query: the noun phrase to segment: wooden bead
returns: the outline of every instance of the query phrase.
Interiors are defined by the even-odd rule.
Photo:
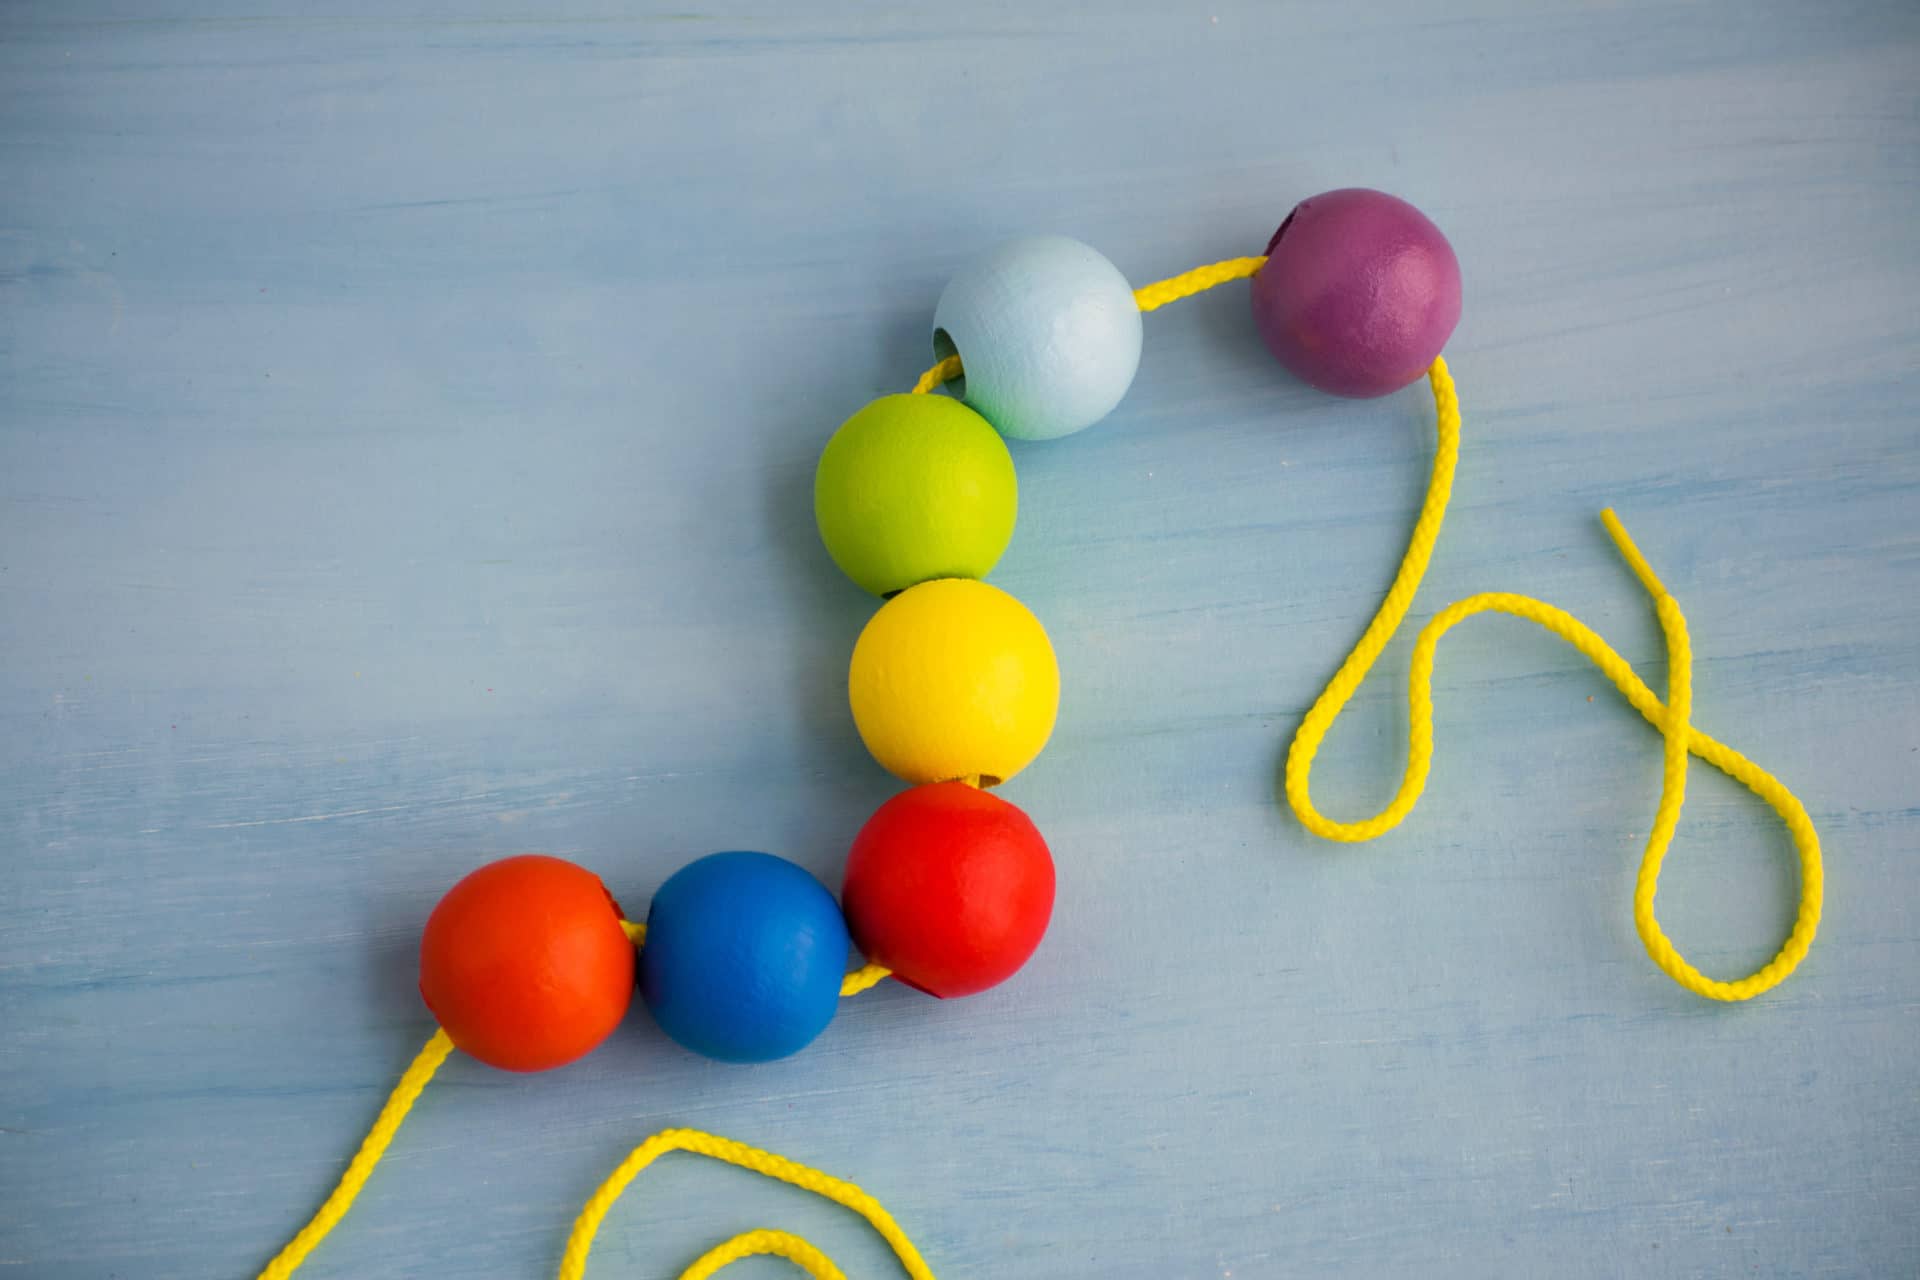
[[[1142,344],[1142,321],[1129,284],[1113,264],[1091,247],[1063,236],[1045,236],[1011,240],[961,270],[945,288],[935,312],[934,350],[937,358],[960,355],[965,377],[954,389],[1005,436],[1033,441],[1077,432],[1106,416],[1121,401],[1137,370]]]
[[[1013,462],[1003,441],[981,415],[947,396],[899,394],[879,398],[849,418],[830,439],[817,467],[814,493],[816,521],[828,550],[839,567],[862,588],[886,596],[921,582],[944,577],[985,578],[1004,551],[1014,530],[1018,485]]]
[[[1054,865],[1041,834],[1020,808],[959,781],[915,787],[889,800],[871,817],[854,840],[845,873],[842,903],[855,944],[870,960],[887,967],[903,982],[941,998],[971,995],[1000,984],[1021,968],[1036,949],[1048,926],[1055,893]]]
[[[634,982],[634,950],[621,925],[621,912],[597,876],[570,862],[541,855],[523,855],[485,865],[461,880],[442,899],[428,919],[421,947],[420,991],[430,1010],[457,1046],[476,1058],[500,1069],[529,1072],[560,1066],[591,1051],[618,1025],[630,1003]]]
[[[850,700],[855,724],[869,750],[882,765],[908,782],[923,783],[974,777],[989,786],[1013,777],[1039,753],[1052,731],[1058,708],[1060,675],[1051,645],[1039,621],[1016,598],[990,585],[966,579],[944,579],[912,587],[885,604],[869,622],[856,643],[849,673]]]
[[[1390,393],[1420,378],[1445,345],[1461,314],[1461,278],[1454,251],[1435,225],[1409,203],[1373,189],[1341,189],[1303,200],[1280,226],[1268,248],[1268,263],[1254,276],[1251,292],[1255,320],[1266,346],[1285,367],[1314,386],[1343,396],[1370,397]]]
[[[832,894],[802,867],[763,852],[725,852],[706,856],[681,869],[660,888],[651,903],[639,967],[641,995],[661,1028],[684,1048],[728,1062],[762,1062],[789,1056],[813,1041],[834,1017],[849,953],[850,937]]]

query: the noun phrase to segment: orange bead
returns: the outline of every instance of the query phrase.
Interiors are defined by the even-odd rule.
[[[577,1059],[596,1047],[621,1022],[634,991],[635,952],[621,925],[621,910],[596,875],[570,862],[543,855],[519,855],[483,866],[455,884],[431,913],[422,940],[420,990],[426,1004],[457,1046],[492,1067],[527,1072],[549,1069]]]

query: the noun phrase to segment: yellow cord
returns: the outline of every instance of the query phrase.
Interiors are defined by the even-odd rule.
[[[259,1280],[286,1280],[347,1213],[420,1094],[455,1046],[445,1031],[438,1028],[402,1076],[333,1192],[315,1215],[269,1263],[260,1274]]]
[[[843,998],[854,996],[865,992],[891,976],[891,970],[881,965],[869,963],[845,976],[841,984],[840,993]]]
[[[557,1280],[582,1280],[593,1240],[608,1211],[634,1178],[662,1155],[676,1151],[694,1153],[741,1167],[810,1191],[858,1213],[885,1239],[912,1280],[933,1280],[933,1273],[914,1245],[880,1203],[857,1186],[769,1152],[705,1132],[675,1128],[655,1135],[635,1149],[609,1176],[587,1202],[572,1228]],[[797,1263],[817,1280],[844,1280],[840,1271],[817,1249],[785,1233],[756,1231],[735,1238],[707,1254],[681,1275],[681,1280],[704,1280],[725,1265],[749,1256],[772,1253]]]
[[[1432,674],[1437,643],[1450,628],[1473,614],[1494,611],[1529,620],[1570,643],[1599,669],[1665,738],[1662,794],[1643,855],[1634,896],[1634,924],[1650,957],[1663,972],[1688,991],[1719,1001],[1749,1000],[1783,981],[1805,957],[1817,930],[1823,902],[1823,872],[1818,836],[1802,804],[1782,782],[1743,755],[1691,726],[1691,653],[1684,616],[1610,509],[1601,517],[1624,558],[1653,600],[1669,653],[1669,700],[1666,706],[1605,641],[1576,618],[1542,601],[1506,593],[1482,593],[1457,602],[1434,617],[1419,634],[1411,662],[1409,753],[1400,787],[1390,803],[1374,817],[1350,823],[1322,816],[1310,799],[1310,770],[1325,734],[1367,675],[1406,614],[1430,560],[1450,496],[1461,428],[1457,395],[1443,358],[1428,371],[1437,409],[1438,447],[1428,491],[1403,561],[1381,605],[1354,648],[1308,712],[1290,748],[1285,767],[1285,791],[1292,809],[1309,830],[1331,840],[1360,843],[1397,827],[1418,802],[1430,771],[1433,749]],[[1660,927],[1653,911],[1659,873],[1684,801],[1686,764],[1690,752],[1742,783],[1771,806],[1787,826],[1800,860],[1800,901],[1792,931],[1775,956],[1757,972],[1732,983],[1705,977],[1679,954]]]
[[[1134,291],[1135,303],[1142,312],[1150,312],[1170,303],[1196,294],[1225,283],[1254,276],[1267,260],[1264,255],[1231,259],[1198,267],[1174,277],[1144,286]]]
[[[943,359],[923,373],[912,389],[912,394],[927,394],[961,375],[963,371],[960,357],[956,354]]]

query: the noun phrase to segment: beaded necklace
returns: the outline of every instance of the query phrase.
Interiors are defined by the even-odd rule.
[[[1139,364],[1144,313],[1215,286],[1250,278],[1255,323],[1272,354],[1301,379],[1339,396],[1383,396],[1426,376],[1435,400],[1438,444],[1428,491],[1400,569],[1370,624],[1301,723],[1285,760],[1284,794],[1306,829],[1328,839],[1359,843],[1394,829],[1413,809],[1425,787],[1434,747],[1431,683],[1437,642],[1456,624],[1482,611],[1525,618],[1567,641],[1595,664],[1663,737],[1664,781],[1633,894],[1634,924],[1652,961],[1685,990],[1718,1001],[1748,1000],[1784,980],[1805,956],[1819,924],[1823,881],[1819,839],[1801,802],[1770,773],[1691,724],[1691,649],[1684,615],[1610,509],[1601,519],[1652,602],[1668,648],[1664,703],[1602,638],[1563,610],[1525,596],[1485,592],[1450,605],[1422,628],[1411,660],[1409,757],[1396,796],[1373,818],[1344,822],[1321,815],[1309,795],[1318,746],[1406,616],[1435,547],[1451,491],[1462,426],[1456,390],[1441,351],[1461,312],[1460,274],[1451,246],[1418,209],[1382,192],[1348,188],[1303,200],[1279,227],[1265,254],[1212,264],[1136,290],[1093,248],[1058,236],[1011,241],[963,270],[944,291],[934,315],[935,363],[908,394],[883,397],[851,416],[829,440],[816,473],[815,513],[824,544],[841,570],[884,602],[857,640],[848,675],[851,712],[864,744],[910,787],[884,803],[852,840],[840,901],[800,866],[762,852],[717,852],[683,867],[654,894],[645,923],[629,920],[595,874],[561,859],[528,854],[482,866],[451,888],[425,923],[419,987],[440,1027],[413,1061],[323,1208],[261,1272],[262,1280],[289,1277],[348,1211],[421,1091],[455,1047],[502,1070],[549,1070],[590,1052],[624,1019],[636,986],[661,1029],[686,1049],[728,1062],[764,1062],[797,1053],[827,1028],[840,1001],[891,977],[938,998],[971,996],[1013,976],[1037,949],[1054,909],[1054,863],[1036,824],[993,790],[1019,773],[1048,742],[1057,714],[1060,674],[1044,627],[1020,601],[984,581],[1013,535],[1018,485],[1006,439],[1041,441],[1077,432],[1106,416],[1122,399]],[[1782,817],[1800,858],[1800,899],[1793,928],[1772,961],[1739,981],[1708,979],[1678,954],[1653,915],[1659,872],[1680,814],[1690,753],[1742,782]],[[671,1129],[642,1142],[587,1201],[564,1248],[559,1280],[582,1280],[595,1233],[628,1183],[664,1153],[689,1151],[818,1193],[864,1216],[915,1280],[933,1280],[930,1268],[884,1207],[856,1186],[771,1153],[699,1130]],[[701,1280],[750,1255],[785,1257],[819,1280],[845,1280],[833,1262],[799,1237],[766,1229],[739,1235],[698,1258],[681,1280]],[[866,963],[847,972],[852,947]]]

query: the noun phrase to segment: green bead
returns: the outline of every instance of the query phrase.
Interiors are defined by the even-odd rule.
[[[815,480],[815,516],[826,547],[839,567],[864,590],[883,596],[938,578],[985,578],[1005,550],[1016,522],[1017,482],[1012,459],[1001,437],[984,418],[955,399],[935,394],[897,394],[878,399],[849,418],[834,434],[821,457]]]

